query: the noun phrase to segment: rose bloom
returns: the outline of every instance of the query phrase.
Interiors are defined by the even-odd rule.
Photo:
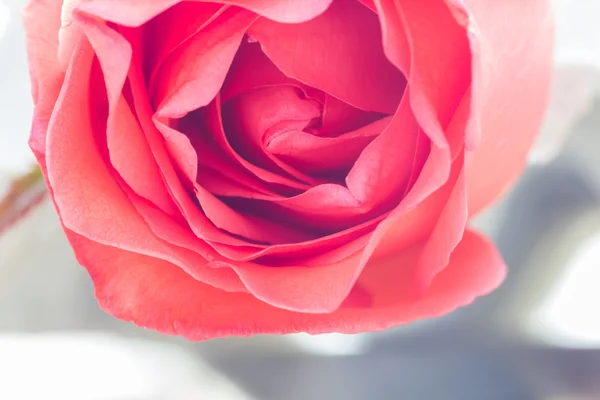
[[[309,333],[374,331],[447,313],[500,285],[506,267],[492,243],[467,228],[468,219],[498,198],[521,171],[543,116],[551,77],[552,24],[547,0],[224,0],[218,1],[130,0],[32,0],[24,14],[35,108],[30,144],[39,161],[64,229],[79,262],[90,272],[101,307],[114,316],[141,326],[194,339],[262,333]]]

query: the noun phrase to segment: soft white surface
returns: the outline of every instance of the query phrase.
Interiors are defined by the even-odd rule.
[[[186,400],[251,400],[230,382],[193,358],[180,348],[172,345],[120,338],[102,334],[89,333],[85,334],[58,333],[39,335],[0,335],[0,399],[21,400]]]
[[[24,34],[21,24],[20,12],[25,0],[0,0],[0,157],[0,192],[2,188],[2,176],[25,172],[34,162],[34,158],[27,145],[27,141],[32,113],[29,79],[25,48]]]
[[[550,343],[568,347],[600,347],[600,319],[598,313],[598,306],[600,302],[600,292],[597,287],[600,280],[600,230],[597,234],[585,241],[575,253],[566,269],[565,275],[548,297],[548,299],[532,317],[528,328],[532,334]]]

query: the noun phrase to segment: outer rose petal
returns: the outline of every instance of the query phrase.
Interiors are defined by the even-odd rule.
[[[132,48],[124,38],[104,24],[98,24],[94,20],[76,11],[74,22],[82,28],[94,48],[105,76],[105,81],[108,95],[109,113],[106,128],[106,139],[111,163],[127,184],[138,194],[152,202],[167,213],[173,216],[179,216],[177,208],[173,202],[164,185],[156,162],[152,157],[143,132],[122,93],[126,75],[132,56]]]
[[[475,116],[468,127],[467,146],[477,148],[474,152],[467,155],[467,178],[469,214],[473,215],[494,201],[517,177],[525,166],[527,154],[539,130],[548,99],[552,72],[553,37],[550,2],[546,0],[509,0],[485,2],[477,0],[446,0],[457,10],[458,18],[467,25],[473,58],[473,98],[471,115]],[[510,21],[510,28],[507,28],[506,21]]]
[[[80,9],[104,19],[125,26],[139,26],[182,0],[83,0]],[[309,20],[324,12],[329,6],[333,0],[216,0],[211,2],[234,5],[253,11],[270,19],[285,23],[297,23]],[[204,2],[208,0],[192,0]]]
[[[60,90],[65,71],[60,68],[58,60],[58,40],[57,33],[60,27],[62,0],[31,0],[23,11],[23,22],[26,33],[26,41],[32,87],[32,95],[35,106],[32,130],[29,143],[37,158],[41,161],[45,152],[45,137],[49,119]]]
[[[96,288],[96,296],[102,308],[121,319],[168,334],[178,334],[193,340],[198,340],[235,335],[246,336],[262,333],[279,334],[306,332],[313,334],[332,332],[351,333],[380,330],[419,319],[437,317],[469,303],[476,297],[490,292],[502,281],[506,268],[493,245],[475,233],[467,232],[451,258],[449,266],[435,278],[427,293],[421,299],[398,301],[397,286],[405,270],[399,267],[414,262],[415,252],[407,252],[392,258],[378,260],[377,264],[369,265],[361,278],[362,289],[357,292],[360,297],[365,290],[373,295],[370,306],[353,306],[351,300],[331,314],[307,314],[287,311],[270,306],[247,294],[224,292],[195,280],[170,263],[96,243],[67,230],[67,234],[80,263],[88,269]]]
[[[179,248],[156,237],[134,207],[111,175],[99,153],[92,135],[86,104],[89,94],[88,80],[94,53],[85,36],[76,47],[76,52],[71,63],[53,115],[48,127],[46,146],[47,179],[53,192],[53,199],[62,222],[66,228],[99,242],[159,258],[168,259],[199,279],[229,290],[239,290],[243,288],[238,279],[227,270],[218,270],[208,267],[208,260],[213,258],[214,252],[208,249],[200,254]]]

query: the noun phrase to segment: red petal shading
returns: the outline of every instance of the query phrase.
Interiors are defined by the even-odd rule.
[[[273,139],[291,131],[297,132],[309,125],[312,121],[321,117],[321,110],[317,102],[303,98],[300,89],[288,86],[278,86],[276,87],[258,88],[240,95],[223,104],[222,113],[224,128],[228,141],[236,152],[246,160],[257,166],[313,185],[319,183],[314,178],[302,173],[280,161],[265,149]]]
[[[322,236],[315,239],[296,243],[272,245],[261,249],[220,246],[219,251],[224,257],[236,261],[254,261],[258,264],[278,266],[286,266],[292,264],[304,267],[335,263],[364,248],[375,226],[387,216],[381,215],[369,218],[364,218],[366,222],[355,224],[344,230],[339,230],[326,235],[315,227],[324,224],[312,215],[305,216],[301,214],[297,219],[290,218],[285,214],[279,216],[278,210],[270,208],[266,202],[265,207],[269,212],[277,220],[284,221],[292,225],[309,231],[313,230]],[[309,216],[315,220],[305,223]]]
[[[456,180],[451,174],[449,178],[445,166],[447,162],[447,151],[431,146],[428,156],[418,177],[413,186],[397,207],[391,212],[389,216],[378,225],[365,251],[365,255],[371,255],[374,250],[379,254],[391,254],[429,235],[446,203]]]
[[[154,236],[110,174],[95,145],[87,113],[88,83],[83,77],[89,76],[93,55],[91,47],[87,41],[82,41],[76,48],[77,52],[67,72],[67,77],[48,128],[47,147],[47,157],[48,179],[53,190],[53,197],[63,223],[66,228],[95,241],[155,257],[172,262],[184,268],[187,272],[199,277],[209,284],[230,286],[231,275],[227,273],[216,273],[214,269],[208,267],[206,258],[183,249],[177,249]]]
[[[295,243],[307,240],[314,239],[314,236],[298,230],[273,221],[267,218],[256,217],[232,209],[201,186],[195,186],[196,196],[203,211],[209,220],[219,228],[258,243],[269,244]]]
[[[167,152],[163,139],[152,120],[151,112],[141,73],[140,60],[134,57],[129,73],[129,79],[135,111],[144,132],[153,155],[158,165],[166,185],[170,193],[193,232],[200,238],[207,241],[213,248],[217,249],[224,244],[236,246],[255,246],[232,236],[216,228],[206,217],[191,199],[190,195],[180,180]],[[139,37],[132,33],[128,39],[134,48],[139,44]]]
[[[169,153],[174,164],[176,164],[180,173],[182,173],[188,181],[188,184],[192,184],[196,181],[197,177],[198,156],[190,141],[186,136],[172,128],[162,121],[162,119],[155,118],[153,120],[157,128],[163,136],[165,146]]]
[[[440,131],[448,125],[469,86],[471,77],[471,55],[465,29],[456,22],[447,6],[438,0],[401,0],[400,9],[404,16],[407,32],[410,38],[412,58],[412,64],[409,80],[411,88],[411,104],[421,127],[437,146],[444,146],[445,142]]]
[[[398,113],[382,134],[367,146],[346,178],[347,187],[334,184],[324,184],[313,187],[298,196],[273,201],[278,205],[325,229],[345,229],[370,219],[377,215],[394,207],[400,200],[412,175],[412,168],[417,146],[418,130],[406,100],[402,102]],[[418,194],[421,200],[444,183],[446,173],[442,167],[440,175],[438,170],[444,163],[449,161],[441,157],[449,156],[445,150],[435,162],[434,170],[429,173],[439,176],[434,179],[426,175],[423,179],[427,192]],[[419,202],[411,204],[410,208],[414,207]],[[403,208],[404,212],[409,208]]]
[[[321,265],[308,268],[301,266],[289,265],[279,268],[269,268],[264,266],[251,264],[235,265],[223,264],[224,267],[230,267],[234,269],[250,292],[258,299],[274,307],[298,312],[315,313],[329,313],[337,309],[347,297],[351,290],[362,269],[360,252],[331,265]],[[219,266],[220,262],[215,262],[210,265]]]
[[[221,90],[221,101],[224,103],[235,96],[256,88],[284,85],[295,85],[302,87],[301,83],[288,77],[279,70],[268,58],[262,51],[259,44],[253,43],[243,42],[240,46],[231,66]]]
[[[249,33],[259,41],[264,52],[285,74],[308,85],[324,91],[360,109],[385,113],[393,113],[401,97],[405,84],[404,76],[385,58],[381,45],[381,35],[376,15],[354,0],[338,0],[322,15],[308,22],[301,24],[281,24],[261,18],[249,28]]]
[[[248,11],[232,8],[227,9],[208,25],[179,47],[168,57],[157,72],[149,91],[154,105],[157,105],[157,117],[178,118],[192,111],[208,104],[213,100],[223,84],[228,70],[246,30],[257,17]]]
[[[271,194],[263,194],[244,184],[227,176],[223,175],[222,171],[201,164],[198,168],[198,172],[197,183],[214,195],[224,197],[238,197],[251,199],[268,200],[278,197],[277,195]]]
[[[112,112],[111,124],[107,126],[107,141],[111,164],[123,179],[137,194],[150,201],[168,214],[174,216],[179,215],[179,212],[164,184],[159,170],[137,121],[133,115],[125,99],[121,95],[115,108]]]
[[[385,114],[366,112],[341,101],[335,97],[326,95],[323,110],[322,124],[318,131],[320,136],[338,136],[364,126],[386,116]]]
[[[391,116],[374,122],[356,130],[336,137],[322,137],[301,131],[287,132],[275,137],[267,144],[266,149],[279,157],[288,164],[306,173],[321,174],[333,171],[340,171],[345,175],[368,144],[383,131],[389,123]]]
[[[262,333],[281,334],[304,332],[314,334],[331,332],[354,333],[380,330],[421,319],[441,316],[471,302],[476,297],[490,292],[502,281],[506,267],[492,244],[469,231],[452,256],[448,267],[436,278],[424,297],[410,302],[402,301],[397,289],[404,272],[400,265],[410,266],[415,252],[409,252],[368,266],[360,280],[361,291],[371,293],[371,307],[353,307],[352,302],[330,314],[306,314],[277,309],[243,293],[226,293],[195,280],[168,262],[95,243],[67,230],[69,239],[81,264],[88,269],[96,288],[96,296],[102,308],[121,319],[168,334],[177,334],[193,340],[199,340],[236,335],[245,336]]]
[[[375,12],[377,12],[377,9],[375,5],[374,0],[357,0],[361,3],[366,7],[370,9]]]
[[[143,52],[145,75],[148,79],[156,69],[175,49],[191,38],[215,19],[226,8],[220,4],[184,1],[177,4],[156,16],[141,27],[144,46],[138,50]]]
[[[527,154],[538,132],[548,99],[552,73],[553,33],[550,3],[546,0],[533,0],[529,1],[509,0],[487,5],[471,0],[449,1],[454,9],[468,16],[469,38],[473,55],[473,101],[467,135],[467,145],[471,148],[477,146],[475,151],[467,154],[467,178],[469,215],[475,214],[499,197],[519,175],[525,166]],[[509,30],[502,21],[511,21]]]
[[[400,197],[404,192],[410,178],[419,134],[419,128],[410,108],[407,92],[400,105],[398,110],[388,125],[380,135],[370,143],[360,155],[346,178],[346,185],[356,199],[362,204],[374,205],[372,207],[394,206],[400,201]]]
[[[287,188],[296,191],[301,191],[310,188],[310,185],[299,181],[290,177],[277,173],[253,164],[245,159],[233,149],[224,131],[222,116],[220,96],[218,94],[216,100],[212,102],[208,106],[198,110],[197,114],[205,124],[204,128],[216,143],[221,152],[225,154],[232,162],[238,164],[264,182],[283,188]]]
[[[449,146],[442,130],[447,126],[463,99],[470,82],[470,64],[471,56],[465,30],[454,19],[452,14],[446,5],[436,0],[426,0],[422,1],[406,0],[395,2],[391,0],[374,0],[381,20],[385,55],[408,77],[411,90],[411,106],[420,125],[436,146],[443,148]]]
[[[82,27],[97,55],[105,78],[109,107],[106,131],[110,161],[126,183],[138,194],[154,203],[167,213],[174,216],[179,215],[178,211],[163,183],[162,178],[139,125],[122,94],[124,84],[132,56],[132,49],[128,42],[120,35],[113,30],[76,11],[74,18]]]
[[[248,9],[266,17],[272,20],[284,23],[300,23],[314,18],[324,12],[329,7],[333,0],[221,0],[222,3],[234,5]]]
[[[219,149],[216,143],[203,130],[201,122],[191,114],[176,122],[177,130],[167,125],[160,118],[154,118],[154,123],[165,139],[165,144],[172,158],[182,172],[189,180],[191,186],[195,181],[201,184],[212,177],[201,174],[216,170],[223,179],[245,187],[253,195],[244,197],[270,199],[279,197],[257,178],[239,165],[232,163]]]
[[[420,1],[406,0],[395,3],[387,0],[377,0],[376,4],[381,18],[386,54],[394,64],[408,75],[410,90],[410,103],[416,118],[424,132],[432,141],[430,154],[415,184],[397,208],[391,213],[390,217],[378,226],[367,249],[367,255],[389,234],[388,229],[395,230],[394,226],[401,223],[399,219],[409,210],[416,206],[445,183],[450,175],[453,152],[458,152],[462,146],[462,133],[460,129],[465,122],[465,113],[456,111],[468,100],[465,96],[470,78],[470,54],[465,30],[454,19],[452,14],[445,4],[434,1]],[[448,239],[446,244],[455,243],[460,239],[460,231],[464,225],[461,218],[456,218],[450,229],[454,236]],[[394,240],[386,240],[387,244],[378,251],[394,245]],[[456,115],[455,124],[451,125],[452,118]],[[431,212],[442,211],[443,206]],[[450,181],[450,187],[454,187],[454,182]],[[410,58],[407,53],[410,44]],[[394,251],[392,247],[386,251]]]

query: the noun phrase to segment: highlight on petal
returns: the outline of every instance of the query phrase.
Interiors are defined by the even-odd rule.
[[[510,0],[489,4],[474,0],[446,0],[449,5],[468,17],[462,20],[468,30],[473,61],[472,114],[467,131],[470,135],[470,145],[476,149],[467,154],[467,178],[469,215],[474,215],[494,201],[510,186],[525,167],[527,155],[539,131],[548,101],[552,74],[553,44],[553,32],[550,2],[546,0],[533,0],[525,2]],[[511,29],[507,29],[503,21],[511,20]]]
[[[29,66],[33,101],[35,105],[33,121],[29,144],[41,164],[45,151],[45,139],[48,122],[60,90],[65,71],[58,62],[58,33],[61,23],[61,2],[54,0],[32,0],[23,8],[22,19],[25,30],[25,36]],[[45,23],[39,23],[41,19]]]
[[[301,23],[312,19],[318,16],[327,10],[333,0],[220,0],[222,3],[234,5],[248,9],[255,12],[260,15],[272,20],[283,23]]]
[[[220,89],[246,30],[255,20],[256,16],[245,10],[229,8],[170,55],[162,65],[154,80],[155,85],[150,87],[149,91],[157,110],[157,117],[179,118],[194,110],[207,105],[214,99]]]
[[[170,7],[183,0],[87,0],[80,6],[82,10],[106,20],[125,26],[139,26]],[[286,23],[300,23],[314,18],[324,12],[334,0],[216,0],[212,2],[238,6],[255,12],[275,21]],[[201,2],[208,2],[205,0],[191,0]]]
[[[68,0],[71,1],[78,1],[77,9],[107,21],[124,26],[137,27],[143,24],[174,5],[183,0]]]

